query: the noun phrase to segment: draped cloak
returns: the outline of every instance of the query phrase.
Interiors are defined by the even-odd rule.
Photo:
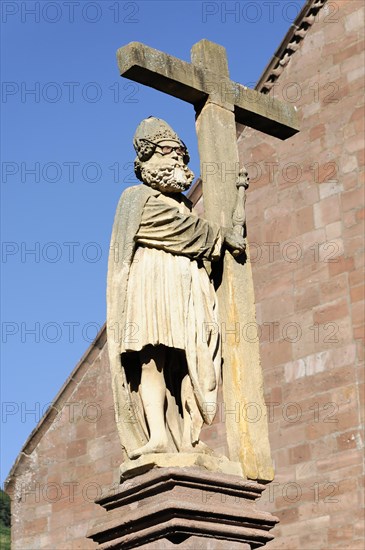
[[[179,450],[182,428],[181,380],[187,373],[189,377],[188,402],[191,419],[191,442],[197,442],[203,422],[210,424],[216,403],[221,364],[221,353],[217,301],[213,285],[205,268],[205,263],[219,258],[222,243],[220,227],[194,215],[190,201],[180,193],[176,199],[142,184],[127,189],[121,196],[116,212],[112,235],[108,269],[107,306],[107,326],[109,355],[118,430],[122,445],[128,457],[130,451],[145,444],[150,439],[139,392],[140,370],[138,351],[148,345],[163,345],[168,350],[165,369],[165,380],[168,387],[166,416],[169,438],[169,451]]]

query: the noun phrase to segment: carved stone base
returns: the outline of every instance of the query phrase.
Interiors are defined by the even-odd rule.
[[[101,550],[142,548],[149,549],[165,549],[169,548],[223,550],[246,550],[261,547],[274,538],[269,532],[279,520],[269,513],[257,511],[255,501],[265,489],[265,485],[245,480],[238,476],[209,472],[199,467],[183,468],[171,467],[169,468],[158,468],[123,482],[116,491],[96,501],[108,511],[105,517],[99,520],[88,533],[88,537],[99,543]]]
[[[216,472],[243,477],[242,468],[240,463],[230,461],[227,457],[222,455],[218,456],[213,454],[195,453],[157,453],[142,455],[137,459],[124,461],[120,467],[121,481],[146,472],[154,468],[168,468],[175,467],[179,468],[188,467],[199,467],[212,472]]]

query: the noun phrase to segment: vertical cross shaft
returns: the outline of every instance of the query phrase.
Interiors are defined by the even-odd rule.
[[[224,95],[226,91],[224,87],[225,81],[229,79],[228,65],[224,47],[216,44],[203,40],[193,46],[191,53],[192,64],[203,70],[209,70],[222,76],[222,82],[211,82],[212,91],[202,108],[197,114],[196,125],[201,166],[205,215],[208,220],[219,222],[228,228],[231,224],[231,217],[235,202],[236,190],[235,184],[239,169],[239,161],[236,140],[236,128],[233,104],[223,101]]]
[[[256,402],[265,415],[262,394],[262,381],[258,342],[247,342],[242,335],[246,325],[256,322],[253,283],[250,263],[241,264],[236,261],[229,252],[225,252],[222,281],[218,290],[224,363],[223,368],[223,391],[224,403],[227,411],[226,418],[227,441],[231,460],[241,461],[244,465],[244,471],[248,477],[270,479],[272,475],[266,421],[260,428],[261,434],[252,433],[257,427],[249,424],[243,413],[248,400]],[[236,139],[236,125],[233,105],[223,101],[224,87],[224,80],[229,78],[227,59],[223,47],[206,41],[201,41],[193,46],[191,55],[193,64],[203,69],[209,69],[222,76],[222,87],[217,86],[215,93],[222,95],[216,103],[213,94],[211,94],[198,114],[196,121],[203,187],[204,211],[207,220],[218,222],[225,227],[231,227],[233,210],[236,202],[236,183],[239,171],[239,160]],[[257,445],[261,445],[262,459],[257,459]],[[228,333],[233,330],[234,335]]]

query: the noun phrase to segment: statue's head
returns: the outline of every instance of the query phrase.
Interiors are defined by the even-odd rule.
[[[163,120],[153,117],[149,117],[140,123],[135,133],[133,143],[137,156],[134,163],[135,171],[137,178],[153,188],[165,193],[175,193],[184,191],[189,188],[194,178],[193,172],[188,168],[189,158],[188,150],[183,142],[168,124]]]

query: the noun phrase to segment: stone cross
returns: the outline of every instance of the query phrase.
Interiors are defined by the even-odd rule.
[[[280,139],[286,139],[298,132],[298,118],[295,108],[230,80],[225,49],[221,46],[203,39],[192,47],[191,64],[137,42],[133,42],[119,49],[116,55],[121,75],[193,104],[196,111],[196,126],[201,168],[205,218],[231,228],[237,193],[236,183],[239,171],[239,161],[236,137],[236,122],[243,124]],[[227,251],[224,256],[222,277],[217,293],[219,301],[223,350],[223,390],[229,459],[241,462],[247,478],[270,481],[273,477],[268,438],[266,411],[263,395],[258,341],[245,337],[248,328],[256,323],[253,285],[248,248],[247,261],[238,261]],[[254,422],[248,420],[248,406],[253,403],[257,408],[258,421]]]

